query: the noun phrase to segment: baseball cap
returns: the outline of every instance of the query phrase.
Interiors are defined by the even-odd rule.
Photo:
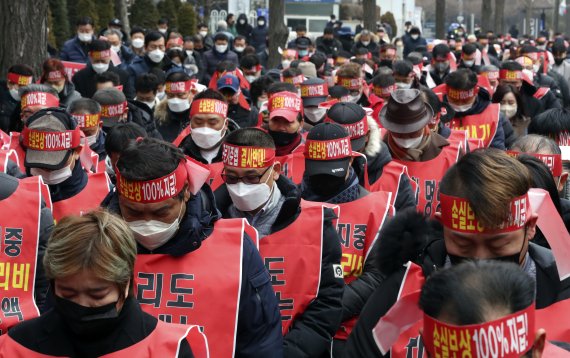
[[[125,96],[123,92],[115,88],[106,88],[97,91],[93,96],[92,99],[98,102],[101,106],[101,118],[104,127],[109,128],[114,126],[120,121],[120,117],[128,110],[128,104]]]
[[[302,61],[304,62],[299,63],[298,67],[301,71],[304,76],[308,78],[315,78],[317,77],[317,73],[315,65],[311,62],[307,61]]]
[[[354,150],[359,150],[363,149],[366,143],[366,135],[368,132],[368,125],[366,112],[364,110],[359,104],[344,102],[340,102],[335,104],[328,110],[324,120],[324,122],[336,123],[344,127],[347,131],[351,138],[351,145]]]
[[[269,118],[270,119],[277,117],[281,117],[285,118],[289,122],[294,122],[297,118],[299,113],[303,113],[302,101],[299,95],[295,93],[283,91],[276,93],[270,97],[268,102]]]
[[[341,99],[341,98],[349,95],[350,91],[346,88],[340,85],[336,85],[329,88],[329,93],[332,98]]]
[[[309,176],[321,174],[332,175],[336,177],[345,177],[349,168],[350,162],[352,155],[352,148],[349,134],[345,128],[335,123],[320,123],[313,127],[309,132],[306,139],[304,155],[305,157],[305,173]]]
[[[115,18],[111,20],[108,24],[108,26],[114,26],[121,27],[123,26],[121,21],[117,18]]]
[[[54,170],[63,168],[67,162],[74,149],[81,146],[81,132],[71,115],[66,112],[63,109],[51,108],[39,110],[29,118],[22,132],[22,144],[26,151],[24,163],[26,167]]]
[[[231,74],[227,74],[220,77],[221,78],[217,81],[217,85],[218,91],[222,91],[224,89],[230,89],[234,91],[234,92],[238,92],[240,87],[240,83],[238,77]]]
[[[295,40],[295,44],[297,49],[306,49],[310,46],[311,42],[311,41],[309,38],[305,37],[300,37]]]
[[[433,109],[427,104],[423,100],[420,95],[422,91],[415,89],[403,89],[392,92],[387,104],[382,109],[379,115],[382,126],[392,132],[404,134],[415,132],[425,127],[430,120],[434,115]]]
[[[306,107],[317,106],[328,98],[328,94],[329,94],[327,82],[325,80],[318,78],[310,78],[301,83],[301,97],[303,101],[303,106]]]

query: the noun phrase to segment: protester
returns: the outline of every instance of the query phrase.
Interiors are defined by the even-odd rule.
[[[197,163],[185,158],[181,150],[166,142],[146,138],[134,142],[121,152],[117,165],[117,190],[109,200],[108,209],[122,216],[134,233],[138,252],[134,275],[138,301],[145,312],[175,323],[184,323],[201,325],[210,342],[211,356],[282,357],[281,325],[277,300],[271,286],[269,275],[255,246],[256,235],[252,236],[252,230],[244,229],[245,221],[238,219],[220,219],[210,187],[204,184],[208,171]],[[178,178],[171,189],[155,196],[150,192],[136,194],[131,188],[154,185],[173,175]],[[223,269],[215,270],[210,262],[224,262]]]
[[[21,131],[30,116],[42,109],[53,107],[59,107],[59,99],[57,91],[51,86],[39,84],[32,84],[19,88],[19,97],[21,98],[20,105],[20,121],[17,123],[12,123],[12,131]]]
[[[560,41],[555,41],[552,47],[552,51],[554,58],[555,63],[553,65],[553,70],[560,74],[568,82],[570,82],[570,62],[567,61],[567,54],[568,50],[564,43]]]
[[[166,100],[161,101],[154,110],[154,114],[157,122],[157,128],[164,140],[171,142],[177,137],[188,124],[190,119],[190,105],[194,95],[192,82],[189,76],[183,72],[172,72],[166,78]]]
[[[369,107],[370,103],[368,97],[367,90],[365,93],[366,86],[361,74],[361,66],[356,63],[347,63],[339,68],[336,73],[337,79],[336,84],[342,86],[350,91],[347,101],[358,104],[364,107]]]
[[[166,44],[165,37],[160,32],[154,31],[150,31],[145,35],[144,42],[144,56],[140,56],[135,58],[128,68],[129,78],[128,89],[134,92],[134,83],[138,75],[151,72],[151,69],[156,68],[164,70],[168,70],[172,62],[166,57],[165,58]]]
[[[342,50],[342,44],[339,40],[334,38],[334,32],[332,27],[326,27],[323,31],[323,35],[316,39],[316,50],[323,53],[329,57],[333,57],[338,54],[339,51]]]
[[[197,327],[191,328],[162,322],[142,311],[135,298],[133,278],[136,254],[136,243],[128,226],[120,219],[104,211],[97,211],[66,218],[57,225],[49,242],[42,262],[48,279],[52,282],[54,308],[42,316],[19,325],[0,338],[0,354],[4,356],[100,356],[138,352],[151,356],[164,354],[176,357],[195,357],[194,352],[198,353],[206,349],[205,338]]]
[[[136,95],[134,99],[135,102],[139,107],[144,104],[152,111],[161,102],[157,94],[159,85],[159,81],[156,75],[152,73],[148,73],[146,74],[142,74],[138,76],[135,82],[135,93]]]
[[[90,50],[89,46],[92,41],[96,39],[94,35],[94,21],[89,17],[80,17],[76,23],[76,35],[71,39],[65,42],[59,54],[62,61],[67,61],[81,63],[87,63],[89,59],[87,54]]]
[[[509,120],[513,128],[515,134],[514,138],[518,138],[527,134],[529,123],[530,125],[530,118],[525,113],[525,108],[523,105],[523,100],[518,90],[513,85],[499,85],[496,90],[493,96],[493,103],[500,103],[500,110],[504,117]]]
[[[237,34],[243,36],[246,40],[249,44],[251,37],[253,28],[252,27],[248,22],[248,18],[245,13],[244,15],[243,13],[238,15],[237,23],[235,26]]]
[[[303,126],[303,104],[301,98],[297,93],[283,91],[272,94],[269,98],[268,107],[269,113],[268,128],[268,132],[275,142],[277,156],[284,156],[303,149],[303,137],[301,133]]]
[[[227,36],[222,33],[217,33],[214,38],[214,48],[210,50],[205,52],[203,56],[204,64],[205,76],[206,74],[205,80],[209,82],[209,80],[216,70],[217,65],[221,62],[225,61],[229,61],[236,65],[239,65],[238,57],[236,53],[229,49],[229,40]]]
[[[19,92],[20,87],[23,87],[32,84],[33,80],[33,69],[26,65],[14,65],[9,67],[5,81],[0,81],[0,130],[4,131],[7,135],[10,131],[17,130],[17,125],[20,121],[20,104],[21,98]]]
[[[136,56],[144,56],[144,45],[145,33],[144,29],[140,27],[134,26],[131,30],[130,34],[131,42],[131,49]]]
[[[427,46],[427,42],[425,38],[421,36],[421,32],[419,28],[413,25],[409,32],[409,36],[404,36],[403,38],[404,46],[404,50],[403,54],[404,58],[411,52],[416,50],[419,46]]]
[[[228,118],[232,119],[240,128],[251,127],[255,127],[258,122],[258,109],[250,103],[244,95],[242,89],[240,89],[240,82],[239,78],[231,74],[226,74],[217,81],[217,89],[225,98],[228,104]]]
[[[101,105],[93,99],[81,98],[71,103],[67,110],[75,120],[78,126],[85,136],[84,146],[86,144],[93,153],[97,155],[93,163],[95,167],[95,171],[104,171],[104,164],[107,156],[105,150],[105,133],[102,129],[103,124],[100,118],[101,114]],[[91,169],[91,167],[86,167],[87,171]]]
[[[451,53],[450,49],[447,45],[443,44],[439,44],[433,47],[431,63],[429,73],[434,82],[435,85],[441,85],[444,81],[451,71],[451,60],[450,62]]]
[[[266,44],[266,40],[268,36],[268,28],[267,23],[265,16],[259,16],[257,19],[257,26],[253,27],[250,40],[248,41],[258,52],[262,52],[266,50],[267,45]]]
[[[40,83],[52,86],[58,93],[60,104],[61,107],[66,108],[75,100],[81,98],[79,92],[75,91],[75,86],[68,78],[63,64],[58,59],[47,59],[42,66],[42,75],[40,78]]]

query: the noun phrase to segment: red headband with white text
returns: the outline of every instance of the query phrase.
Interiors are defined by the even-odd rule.
[[[343,159],[348,158],[352,156],[352,150],[350,137],[345,137],[332,140],[327,140],[323,141],[306,139],[304,155],[306,159],[323,161]]]
[[[34,106],[51,107],[59,107],[59,98],[55,96],[50,93],[44,92],[27,92],[21,99],[21,108],[22,110],[28,107]]]
[[[224,165],[239,168],[263,168],[268,167],[275,162],[275,150],[270,148],[265,148],[250,146],[239,146],[227,143],[224,143],[222,153],[222,161]]]
[[[517,157],[522,154],[530,155],[542,161],[550,170],[553,176],[557,177],[561,176],[563,171],[561,154],[544,154],[532,153],[513,151],[506,151],[507,154],[513,157]]]
[[[228,109],[228,104],[222,101],[210,98],[203,98],[192,101],[190,113],[190,118],[197,114],[216,114],[226,118]]]
[[[30,150],[47,151],[60,151],[73,149],[79,147],[81,144],[81,132],[78,126],[75,130],[52,132],[31,129],[26,126],[22,132],[23,144],[24,147]]]

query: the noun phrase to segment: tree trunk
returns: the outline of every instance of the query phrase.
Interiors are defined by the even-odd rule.
[[[115,0],[115,13],[116,17],[120,19],[123,25],[123,31],[127,34],[131,33],[130,32],[130,25],[128,15],[127,5],[127,1],[125,0]]]
[[[491,28],[492,24],[491,22],[492,8],[492,0],[482,0],[481,21],[481,31],[484,32],[491,30],[495,30]]]
[[[377,20],[376,15],[376,0],[363,0],[363,24],[364,28],[370,31],[375,33]]]
[[[436,38],[441,39],[442,39],[446,38],[445,23],[445,17],[446,17],[445,13],[446,1],[444,0],[436,0]]]
[[[553,27],[554,33],[556,33],[560,31],[559,21],[560,13],[559,15],[560,0],[555,0],[554,5],[553,23]]]
[[[526,27],[524,30],[524,35],[529,34],[532,36],[530,29],[530,21],[532,17],[532,0],[526,0],[525,3],[525,13]]]
[[[570,30],[570,10],[568,5],[570,5],[567,0],[566,5],[568,6],[566,7],[565,22],[565,33],[568,33]]]
[[[47,26],[48,4],[48,0],[20,0],[16,1],[0,1],[0,33],[4,34],[0,39],[0,77],[5,78],[8,68],[14,64],[25,63],[29,65],[33,68],[36,75],[40,75],[42,62],[48,57],[47,52]],[[8,36],[8,34],[12,34],[17,37]]]
[[[504,14],[505,0],[495,0],[495,11],[494,26],[494,30],[497,34],[501,34],[504,33]]]
[[[268,35],[270,39],[269,44],[269,49],[268,68],[276,68],[281,61],[281,56],[278,50],[278,46],[285,50],[288,36],[288,30],[284,22],[285,4],[285,0],[272,0],[269,9],[269,30]]]

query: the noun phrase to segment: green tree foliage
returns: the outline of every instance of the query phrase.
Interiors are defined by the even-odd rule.
[[[162,0],[157,4],[157,8],[159,12],[160,17],[168,19],[169,23],[169,28],[178,28],[179,24],[178,23],[178,16],[181,6],[181,0]]]
[[[95,0],[98,15],[97,28],[99,30],[106,28],[109,21],[115,17],[114,6],[114,0]]]
[[[49,24],[50,33],[49,34],[49,42],[56,47],[60,48],[63,44],[71,35],[68,14],[67,4],[67,0],[49,0],[49,8],[51,15],[49,19],[50,23]]]
[[[97,8],[95,4],[95,0],[81,0],[73,1],[73,0],[68,3],[75,3],[72,10],[75,17],[73,20],[72,25],[73,32],[75,32],[76,22],[79,18],[87,16],[91,18],[95,24],[98,24],[99,17],[98,16]],[[70,9],[68,6],[68,12]],[[70,11],[70,17],[72,14]]]
[[[381,22],[383,23],[385,22],[389,24],[392,28],[392,34],[397,34],[397,27],[396,22],[394,16],[391,12],[385,12],[380,18]]]
[[[130,11],[130,20],[131,26],[140,26],[147,29],[154,29],[158,20],[160,16],[157,9],[151,0],[137,0],[131,8]]]
[[[178,13],[178,29],[181,34],[185,36],[188,35],[194,35],[196,30],[197,22],[196,13],[193,6],[188,3],[184,3],[181,7]]]

